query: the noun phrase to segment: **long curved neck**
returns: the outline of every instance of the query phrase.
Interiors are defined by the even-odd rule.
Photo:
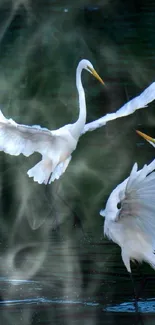
[[[83,129],[86,122],[86,106],[85,93],[82,85],[81,78],[81,74],[83,69],[79,64],[76,71],[76,86],[78,91],[79,97],[79,115],[78,119],[73,125],[73,127],[71,132],[74,137],[74,138],[78,139]]]

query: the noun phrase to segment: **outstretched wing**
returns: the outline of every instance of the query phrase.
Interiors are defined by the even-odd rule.
[[[128,102],[115,112],[116,113],[107,114],[104,116],[92,122],[86,124],[81,134],[81,135],[89,131],[92,131],[105,125],[109,121],[115,120],[115,119],[126,116],[132,114],[137,110],[145,107],[151,102],[155,99],[155,82],[153,82],[150,86],[143,91],[140,95],[134,98]]]
[[[3,151],[11,155],[16,155],[16,156],[22,153],[23,155],[28,156],[34,153],[34,152],[38,152],[42,154],[42,155],[46,154],[46,152],[56,139],[57,136],[53,134],[55,132],[52,132],[47,129],[42,128],[39,126],[28,126],[20,124],[15,123],[12,119],[6,119],[0,110],[0,151]]]
[[[133,169],[127,181],[125,191],[125,195],[124,199],[120,202],[121,204],[121,208],[119,213],[117,216],[117,221],[126,225],[126,229],[132,229],[134,230],[139,229],[149,237],[155,243],[155,172],[152,170],[155,169],[155,160],[151,165],[145,165],[141,171],[137,172]]]

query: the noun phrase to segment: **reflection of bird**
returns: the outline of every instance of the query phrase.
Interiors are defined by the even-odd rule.
[[[84,129],[83,127],[82,134],[83,134],[89,131],[92,131],[105,125],[106,125],[107,122],[114,120],[121,117],[127,116],[134,113],[137,110],[148,106],[146,105],[151,102],[155,99],[155,82],[148,87],[138,96],[134,98],[125,104],[119,109],[116,112],[108,114],[92,122],[85,124]]]
[[[126,179],[113,190],[108,199],[105,209],[100,211],[100,215],[105,217],[104,230],[104,234],[110,239],[116,243],[121,247],[121,253],[122,259],[130,275],[133,283],[131,271],[130,260],[135,260],[139,262],[145,261],[151,265],[155,270],[155,204],[154,200],[155,196],[155,172],[152,171],[155,169],[155,159],[149,165],[145,165],[141,170],[137,171],[137,163],[135,163],[129,177]],[[138,311],[138,306],[136,303],[136,308]]]
[[[153,138],[149,136],[144,133],[143,133],[140,131],[136,130],[136,132],[146,140],[154,147],[155,147],[155,138]]]
[[[155,206],[154,202],[155,192],[155,172],[152,171],[155,169],[155,160],[148,165],[145,165],[141,170],[137,171],[137,163],[134,164],[130,176],[115,188],[110,195],[106,204],[105,210],[100,210],[100,215],[105,216],[104,233],[121,247],[121,252],[123,261],[128,271],[131,273],[130,260],[145,261],[155,268],[155,257],[154,253],[155,247]]]
[[[28,172],[29,177],[33,177],[36,182],[46,184],[58,179],[65,171],[71,159],[71,153],[75,150],[77,143],[86,121],[86,108],[85,95],[81,80],[81,73],[83,69],[87,70],[103,84],[105,84],[94,69],[91,63],[87,60],[81,60],[78,65],[76,72],[76,84],[79,96],[79,106],[80,110],[78,119],[75,123],[64,126],[57,130],[52,131],[38,126],[28,126],[15,123],[12,119],[6,119],[0,110],[0,150],[12,155],[25,154],[23,155],[28,156],[38,151],[42,156],[42,160],[31,169]]]

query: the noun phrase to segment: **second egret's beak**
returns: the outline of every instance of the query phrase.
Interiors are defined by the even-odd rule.
[[[149,136],[144,133],[143,133],[140,131],[136,130],[137,134],[138,134],[146,140],[151,142],[155,143],[155,139]]]
[[[90,68],[92,67],[88,67],[88,68],[95,78],[99,80],[104,86],[106,84],[104,82],[95,70],[95,69]]]

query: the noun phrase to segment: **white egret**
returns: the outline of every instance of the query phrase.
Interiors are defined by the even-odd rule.
[[[107,201],[105,209],[100,211],[100,215],[105,217],[104,230],[104,234],[110,239],[111,239],[121,247],[121,253],[123,261],[128,271],[131,273],[130,260],[136,260],[140,262],[145,261],[151,265],[155,270],[155,253],[154,255],[155,247],[155,204],[154,200],[155,196],[155,172],[152,171],[155,169],[155,159],[149,165],[145,165],[142,169],[138,171],[137,163],[135,163],[129,177],[126,179],[113,190]]]
[[[81,60],[78,65],[76,72],[76,84],[79,95],[79,105],[80,111],[78,120],[72,124],[66,125],[59,129],[51,131],[45,128],[41,128],[40,126],[30,126],[19,124],[17,124],[14,120],[5,118],[0,110],[0,150],[12,155],[24,154],[25,156],[29,156],[35,152],[39,152],[42,156],[42,160],[27,172],[28,176],[33,178],[36,182],[45,184],[50,183],[61,176],[65,171],[71,159],[71,154],[75,149],[80,136],[88,131],[92,131],[105,125],[109,121],[132,114],[138,109],[145,107],[155,99],[155,81],[138,96],[129,101],[114,113],[107,114],[104,116],[90,123],[85,124],[86,120],[86,108],[85,95],[81,80],[81,73],[84,68],[92,74],[103,84],[104,83],[88,60]]]
[[[38,126],[29,126],[18,124],[11,119],[6,119],[0,110],[0,151],[16,156],[22,153],[24,156],[29,156],[35,152],[39,152],[42,156],[42,160],[27,172],[28,176],[33,178],[36,182],[45,184],[50,183],[61,176],[65,171],[71,159],[71,153],[75,150],[79,138],[86,122],[86,109],[85,94],[81,80],[81,74],[83,69],[87,70],[103,84],[105,84],[94,69],[91,63],[87,60],[81,60],[77,66],[76,75],[76,84],[79,96],[79,118],[75,123],[63,126],[57,130],[52,131]]]
[[[105,209],[100,211],[100,215],[105,217],[104,228],[104,234],[110,239],[120,246],[122,259],[130,275],[133,285],[134,286],[134,284],[131,271],[130,260],[135,260],[139,262],[145,261],[150,264],[153,269],[155,269],[155,200],[154,202],[155,194],[155,171],[155,159],[149,165],[145,165],[142,169],[138,171],[137,163],[135,163],[129,177],[126,179],[113,190],[107,201]],[[135,304],[136,311],[138,312],[137,296],[134,288]]]
[[[136,130],[137,133],[147,141],[154,147],[155,147],[155,138],[153,138],[142,132],[138,130]]]
[[[153,82],[150,86],[145,89],[140,95],[134,98],[125,104],[119,109],[115,112],[113,113],[109,113],[102,117],[92,122],[85,124],[84,129],[83,127],[82,134],[83,134],[89,131],[92,131],[105,125],[106,125],[107,122],[132,114],[137,110],[142,108],[147,107],[147,105],[155,99],[155,82]]]

